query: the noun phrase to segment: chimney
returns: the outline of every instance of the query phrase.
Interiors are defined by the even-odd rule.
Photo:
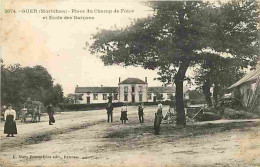
[[[119,77],[119,84],[121,81],[121,77]]]
[[[145,81],[147,84],[147,77],[145,77]]]

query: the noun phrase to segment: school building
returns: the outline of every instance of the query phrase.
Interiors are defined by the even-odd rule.
[[[113,102],[124,102],[129,103],[148,102],[152,102],[160,100],[164,101],[169,100],[173,97],[175,96],[175,87],[171,86],[152,87],[148,87],[147,78],[146,76],[144,81],[138,78],[128,78],[122,81],[121,82],[121,78],[119,78],[119,82],[117,87],[106,87],[102,86],[98,87],[82,87],[76,86],[75,90],[75,94],[79,94],[82,95],[82,100],[78,102],[82,104],[100,103],[104,103],[108,102],[108,98],[111,97]],[[188,93],[187,94],[188,88],[184,86],[184,98],[187,99],[189,98]]]

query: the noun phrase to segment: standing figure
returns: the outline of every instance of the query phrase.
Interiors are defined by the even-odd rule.
[[[163,107],[160,101],[158,105],[157,112],[155,114],[154,125],[155,135],[158,135],[160,130],[160,125],[162,121],[163,117],[162,111]]]
[[[20,112],[21,114],[21,122],[25,122],[26,120],[27,108],[25,108],[25,105]]]
[[[162,103],[161,103],[159,100],[157,109],[162,111],[163,107]]]
[[[12,105],[10,103],[8,104],[7,105],[7,109],[4,114],[5,123],[4,128],[4,134],[8,134],[7,135],[6,137],[10,137],[10,133],[12,138],[13,136],[14,138],[14,134],[17,134],[17,129],[15,120],[16,118],[16,111],[12,109]]]
[[[120,121],[121,119],[122,123],[126,123],[126,120],[128,120],[127,115],[127,106],[128,105],[124,104],[121,110],[121,116]]]
[[[144,118],[143,117],[144,113],[143,110],[144,108],[141,102],[138,106],[138,114],[140,123],[144,123]]]
[[[22,122],[25,122],[26,120],[27,115],[31,114],[32,116],[31,122],[32,122],[36,121],[35,112],[36,114],[35,109],[33,105],[32,101],[30,97],[28,97],[24,105],[24,108],[28,109],[27,110],[27,112],[22,115]]]
[[[51,123],[55,123],[55,120],[53,114],[54,116],[54,110],[51,102],[47,107],[47,112],[49,116],[49,125],[54,125]]]
[[[167,123],[173,123],[175,118],[175,111],[174,106],[171,102],[169,109],[165,115],[163,119],[167,121]]]
[[[109,122],[109,117],[111,120],[112,123],[113,121],[113,107],[112,103],[108,103],[108,106],[106,107],[108,119],[107,122]]]

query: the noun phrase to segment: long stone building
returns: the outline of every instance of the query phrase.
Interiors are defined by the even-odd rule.
[[[148,87],[147,79],[146,77],[144,81],[138,78],[128,78],[122,81],[119,79],[118,87],[106,87],[102,86],[98,87],[81,87],[77,86],[75,89],[75,94],[79,94],[82,95],[82,100],[78,102],[82,104],[99,103],[104,103],[108,102],[108,98],[111,97],[113,102],[123,102],[130,103],[147,102],[151,102],[155,101],[162,100],[164,101],[169,100],[174,96],[175,96],[175,87],[171,86],[171,87],[160,86],[162,87]],[[185,86],[184,91],[185,91],[184,96],[186,99],[189,98],[187,93],[186,93],[188,89]]]

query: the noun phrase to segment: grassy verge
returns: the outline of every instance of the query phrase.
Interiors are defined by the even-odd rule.
[[[226,123],[212,124],[210,123],[204,124],[188,125],[184,127],[177,127],[171,124],[162,124],[160,134],[159,136],[155,136],[154,133],[153,124],[151,123],[135,127],[131,125],[127,127],[118,129],[115,132],[115,129],[108,129],[104,137],[107,141],[106,145],[100,146],[103,149],[97,148],[97,150],[103,150],[116,151],[134,149],[149,147],[153,145],[157,145],[159,144],[169,142],[167,143],[175,142],[183,138],[190,138],[198,136],[205,136],[233,130],[239,130],[243,131],[248,130],[252,127],[260,126],[260,122],[246,121],[248,122],[236,122]]]

